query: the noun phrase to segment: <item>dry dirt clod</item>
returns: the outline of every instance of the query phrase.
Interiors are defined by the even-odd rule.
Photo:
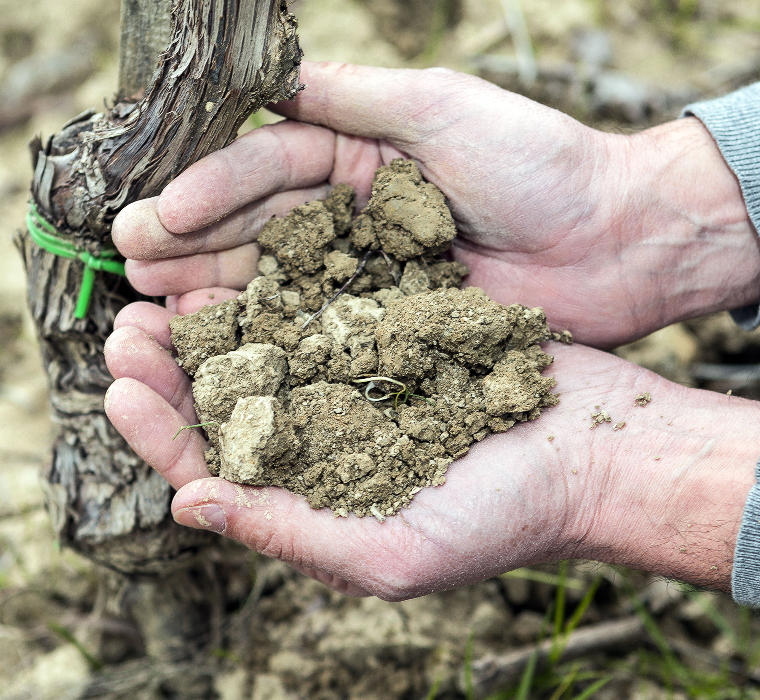
[[[249,343],[224,355],[217,355],[206,360],[196,372],[193,392],[197,413],[202,423],[214,422],[220,427],[208,427],[206,431],[213,449],[219,449],[218,437],[220,428],[231,416],[239,399],[252,396],[275,396],[287,374],[288,368],[285,351],[281,348],[273,345]]]
[[[567,342],[568,336],[550,333],[543,310],[497,304],[477,288],[458,289],[467,267],[438,256],[448,248],[456,231],[441,191],[423,180],[415,164],[398,160],[376,172],[370,204],[352,223],[354,196],[349,186],[337,186],[326,200],[295,207],[287,217],[268,221],[259,239],[264,249],[257,277],[238,298],[171,321],[180,364],[195,376],[194,395],[199,420],[206,425],[210,448],[205,457],[212,472],[230,480],[255,485],[277,485],[306,496],[313,508],[330,507],[336,515],[370,515],[381,521],[408,505],[421,488],[443,484],[449,463],[465,454],[473,443],[539,416],[544,408],[556,405],[555,380],[540,374],[553,360],[537,344],[556,336]]]
[[[356,197],[352,187],[345,184],[338,184],[332,191],[324,202],[325,207],[333,216],[334,226],[337,236],[344,237],[351,229],[352,221],[354,217],[354,210]]]
[[[282,462],[285,454],[297,452],[297,444],[289,414],[275,397],[253,395],[239,399],[228,421],[221,426],[219,439],[220,445],[220,465],[219,476],[234,482],[256,485],[266,485],[271,482],[267,472]]]
[[[178,363],[192,378],[203,362],[210,358],[233,350],[236,346],[237,319],[239,307],[237,300],[230,300],[214,306],[207,306],[191,316],[175,316],[170,322],[171,337],[179,357]]]
[[[315,201],[294,208],[284,219],[272,218],[265,225],[259,237],[259,244],[270,250],[285,269],[293,269],[309,275],[323,268],[325,255],[329,245],[336,236],[333,215],[321,201]]]
[[[377,170],[372,185],[372,196],[364,212],[371,218],[374,235],[386,253],[400,260],[407,260],[425,254],[433,254],[442,252],[449,247],[456,234],[456,228],[442,192],[433,184],[424,181],[415,162],[395,159],[392,163]]]

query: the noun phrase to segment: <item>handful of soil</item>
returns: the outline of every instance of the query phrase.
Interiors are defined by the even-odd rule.
[[[468,268],[443,258],[457,231],[441,190],[423,180],[415,163],[399,159],[375,172],[369,204],[355,219],[353,189],[339,184],[326,199],[296,207],[283,219],[271,218],[258,239],[264,250],[258,266],[260,274],[239,297],[170,321],[179,364],[194,379],[193,390],[197,413],[206,430],[210,446],[205,456],[211,473],[242,484],[279,486],[307,497],[312,508],[328,506],[338,515],[372,515],[381,521],[408,504],[423,487],[443,484],[449,464],[490,433],[506,431],[518,422],[536,419],[544,407],[556,405],[555,380],[540,374],[553,360],[537,344],[552,337],[542,309],[497,305],[479,288],[458,289]]]

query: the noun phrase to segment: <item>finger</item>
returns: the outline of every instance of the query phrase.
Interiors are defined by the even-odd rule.
[[[357,211],[365,207],[371,195],[371,183],[376,169],[382,165],[377,140],[339,134],[336,137],[334,163],[333,171],[330,177],[330,184],[335,185],[342,183],[350,184],[355,190]]]
[[[183,430],[173,439],[178,430],[188,425],[184,417],[153,389],[132,378],[121,378],[112,383],[105,397],[105,410],[111,422],[141,459],[158,471],[174,488],[179,488],[186,483],[209,476],[203,454],[208,445],[200,433],[193,429]]]
[[[463,110],[472,108],[470,103],[474,98],[474,88],[478,89],[481,100],[488,96],[481,92],[490,90],[503,94],[502,90],[476,78],[444,69],[414,70],[389,69],[333,63],[301,62],[301,80],[308,87],[293,100],[281,102],[271,106],[272,110],[291,119],[322,125],[339,132],[377,139],[385,139],[414,156],[419,147],[458,117]],[[460,109],[452,111],[452,99]]]
[[[420,540],[419,534],[398,518],[388,519],[383,525],[372,518],[337,518],[327,509],[313,510],[304,498],[275,487],[256,488],[231,483],[219,478],[210,478],[188,484],[179,490],[172,503],[172,511],[176,522],[190,527],[215,531],[240,542],[263,555],[281,560],[302,571],[320,572],[318,580],[338,586],[345,585],[345,591],[352,595],[376,594],[388,588],[379,579],[393,579],[397,571],[407,569],[409,552],[415,548],[407,540]],[[377,566],[378,557],[382,558],[382,567]]]
[[[177,312],[149,302],[135,302],[123,308],[114,319],[114,330],[129,326],[140,328],[144,333],[150,336],[166,350],[171,350],[173,346],[170,339],[169,321]]]
[[[177,299],[177,313],[184,315],[196,312],[205,306],[215,305],[231,299],[237,298],[240,294],[239,290],[224,288],[213,288],[207,289],[195,290],[182,295]]]
[[[221,220],[191,233],[177,234],[169,232],[162,224],[158,216],[157,207],[158,197],[135,202],[126,207],[114,220],[112,235],[115,244],[124,257],[134,260],[163,259],[225,249],[253,241],[257,238],[264,224],[273,216],[283,217],[294,207],[307,202],[325,198],[330,191],[326,182],[315,187],[293,190],[269,196],[241,208]]]
[[[136,290],[146,295],[153,296],[180,295],[200,288],[221,287],[243,290],[252,279],[258,275],[257,266],[261,253],[261,247],[256,243],[249,243],[231,249],[214,252],[160,260],[126,260],[126,273],[129,281]]]
[[[158,342],[139,328],[132,326],[127,326],[115,330],[105,343],[104,352],[107,365],[110,372],[115,379],[128,377],[137,380],[152,389],[182,416],[186,424],[193,424],[197,422],[191,385],[187,374],[181,370],[171,355]]]
[[[177,235],[198,230],[221,219],[251,202],[282,191],[315,187],[327,181],[332,170],[334,156],[335,134],[325,128],[291,122],[283,122],[253,130],[223,149],[211,154],[186,170],[164,189],[157,203],[158,218],[165,229]]]

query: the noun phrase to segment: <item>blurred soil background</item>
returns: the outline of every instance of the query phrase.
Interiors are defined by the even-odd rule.
[[[208,665],[222,700],[343,699],[394,700],[487,698],[760,698],[760,623],[728,598],[636,572],[577,561],[519,571],[467,588],[398,604],[344,598],[274,562],[250,557],[250,577],[240,581],[240,607],[226,612],[217,642],[198,663]],[[47,461],[52,432],[46,404],[46,385],[25,303],[25,278],[11,235],[23,224],[31,171],[25,143],[35,133],[50,134],[77,113],[111,99],[115,90],[119,13],[118,0],[0,0],[0,699],[172,698],[164,681],[184,668],[159,666],[146,659],[128,624],[95,618],[96,575],[90,562],[56,547],[36,473]],[[629,132],[675,117],[690,99],[721,94],[760,78],[760,4],[755,0],[522,0],[489,0],[297,0],[290,8],[299,17],[302,46],[308,59],[349,61],[392,67],[441,65],[476,74],[550,104],[598,128]],[[683,384],[760,399],[760,333],[741,333],[724,314],[673,326],[615,352]],[[96,655],[92,641],[96,631],[112,640]],[[249,127],[269,119],[254,116]]]

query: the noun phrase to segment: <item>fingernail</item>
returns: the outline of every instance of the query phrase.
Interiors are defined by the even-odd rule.
[[[223,534],[226,528],[226,518],[225,513],[220,506],[214,504],[202,505],[204,506],[189,507],[181,509],[174,514],[174,518],[176,522],[182,525],[197,529],[203,529]]]
[[[104,409],[107,413],[110,407],[111,397],[111,390],[113,385],[109,386],[105,394],[104,399]]]

